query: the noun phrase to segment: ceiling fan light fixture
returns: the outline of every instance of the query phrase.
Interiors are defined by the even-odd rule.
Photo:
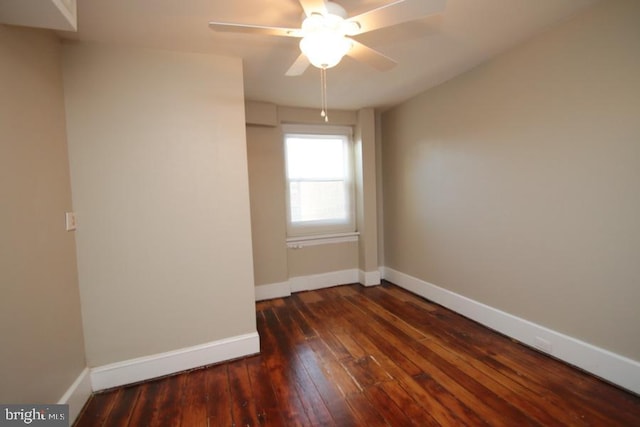
[[[374,8],[349,18],[346,11],[341,5],[330,0],[298,0],[304,11],[301,28],[288,28],[227,22],[209,22],[209,26],[216,31],[239,32],[301,38],[299,45],[302,52],[286,72],[286,76],[300,76],[311,65],[320,69],[322,96],[322,110],[321,115],[327,122],[327,69],[336,66],[346,54],[357,60],[366,63],[377,69],[385,71],[395,66],[396,62],[377,51],[372,49],[350,37],[421,18],[443,10],[446,0],[394,0],[388,4]]]
[[[348,21],[344,20],[341,24],[341,30],[345,35],[349,36],[353,36],[359,33],[361,28],[360,24],[358,22],[352,21]]]
[[[316,67],[325,69],[333,67],[338,64],[347,52],[351,49],[352,45],[351,41],[339,33],[327,32],[316,32],[305,36],[300,42],[300,49],[307,57],[310,63]]]
[[[352,48],[352,42],[345,37],[346,30],[350,30],[350,26],[344,18],[347,14],[342,7],[336,4],[330,2],[326,4],[331,8],[326,14],[316,13],[312,13],[302,22],[302,31],[304,36],[300,42],[300,49],[307,57],[310,63],[316,67],[325,69],[333,67],[339,63],[344,55]]]

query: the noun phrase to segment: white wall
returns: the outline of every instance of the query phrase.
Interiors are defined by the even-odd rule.
[[[393,269],[636,361],[640,361],[640,110],[640,1],[606,1],[519,47],[384,114],[383,137],[385,264]]]
[[[64,75],[73,198],[79,224],[77,234],[79,275],[88,364],[93,367],[256,332],[249,209],[242,73],[241,59],[208,55],[96,46],[89,44],[69,44],[64,47]]]
[[[76,260],[74,233],[65,231],[64,212],[72,210],[66,135],[60,49],[57,39],[46,32],[0,25],[0,204],[0,388],[0,403],[57,403],[85,369],[85,359]],[[71,415],[81,408],[72,404]]]

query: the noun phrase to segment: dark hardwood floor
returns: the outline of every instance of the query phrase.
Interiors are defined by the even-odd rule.
[[[77,421],[76,426],[385,426],[563,426],[640,426],[640,398],[510,340],[446,309],[386,283],[382,286],[370,288],[352,285],[295,294],[289,298],[257,303],[258,327],[262,354],[94,395]]]

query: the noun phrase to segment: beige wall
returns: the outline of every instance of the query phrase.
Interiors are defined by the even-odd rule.
[[[365,272],[377,272],[379,267],[378,260],[378,238],[376,167],[375,111],[371,108],[358,110],[357,124],[355,127],[354,140],[356,183],[356,205],[358,230],[360,234],[358,249],[358,264],[360,269]]]
[[[358,174],[357,179],[358,229],[361,233],[360,243],[349,242],[290,248],[286,248],[286,208],[284,150],[280,123],[313,124],[324,124],[318,109],[280,107],[270,104],[250,102],[247,106],[248,115],[247,138],[251,195],[251,206],[255,281],[256,285],[262,285],[286,282],[289,278],[307,276],[353,269],[377,271],[377,248],[375,176],[375,119],[373,110],[366,109],[359,112],[334,110],[329,112],[330,124],[351,126],[355,129],[354,137],[356,148]]]
[[[640,1],[607,1],[517,48],[390,111],[383,115],[383,152],[385,227],[385,261],[387,266],[558,331],[640,361],[640,261],[640,24]]]
[[[288,272],[286,238],[286,202],[284,168],[284,154],[282,140],[282,134],[279,127],[247,126],[247,144],[250,190],[255,285],[285,282],[288,278]]]
[[[74,203],[80,221],[77,234],[79,279],[86,336],[88,364],[92,367],[255,332],[255,316],[241,60],[216,56],[135,49],[106,48],[88,44],[69,44],[64,47],[64,74],[71,173]]]
[[[85,368],[85,360],[77,276],[74,234],[64,230],[64,212],[72,210],[66,139],[61,63],[58,41],[49,33],[0,25],[0,168],[0,282],[0,325],[2,340],[0,346],[0,403],[56,403]]]
[[[296,249],[292,248],[288,249],[288,270],[289,278],[307,276],[353,269],[358,268],[358,242],[347,242],[343,243],[329,244],[307,246]]]

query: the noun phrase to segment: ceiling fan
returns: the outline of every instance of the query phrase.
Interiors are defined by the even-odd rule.
[[[443,10],[446,0],[398,0],[349,18],[344,8],[337,3],[325,0],[299,0],[304,12],[301,28],[289,28],[225,22],[209,22],[209,26],[215,31],[238,32],[300,38],[300,48],[302,52],[285,74],[294,77],[303,74],[310,64],[321,69],[331,68],[339,63],[343,56],[347,55],[380,70],[387,70],[397,65],[394,60],[375,50],[357,41],[351,37],[382,28],[422,18]]]

